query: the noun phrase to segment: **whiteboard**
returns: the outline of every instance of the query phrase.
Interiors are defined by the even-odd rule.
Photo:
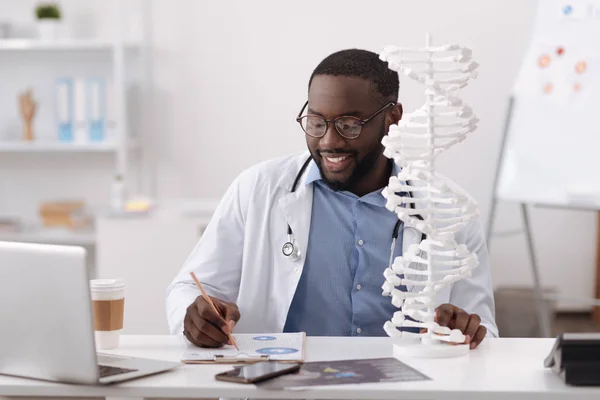
[[[558,206],[600,209],[600,0],[561,1],[555,0],[539,0],[536,18],[530,44],[512,91],[514,101],[503,154],[500,164],[499,179],[496,195],[499,199]]]

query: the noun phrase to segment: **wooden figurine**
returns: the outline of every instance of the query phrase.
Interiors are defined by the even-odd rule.
[[[20,94],[19,97],[20,111],[25,123],[24,132],[24,136],[25,140],[30,141],[34,140],[33,127],[33,119],[35,115],[37,104],[34,100],[32,94],[32,89]]]

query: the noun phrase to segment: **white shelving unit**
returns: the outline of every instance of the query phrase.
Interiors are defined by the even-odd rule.
[[[0,52],[16,52],[21,51],[25,52],[32,51],[105,51],[109,52],[113,50],[115,46],[114,42],[103,40],[68,39],[52,41],[44,41],[32,39],[0,39]],[[127,50],[136,50],[140,47],[134,43],[123,43],[123,47]]]
[[[115,141],[109,141],[94,143],[65,143],[57,141],[35,141],[31,142],[21,141],[0,141],[0,153],[73,153],[77,152],[94,153],[117,153],[119,150],[119,143]],[[139,145],[139,140],[128,141],[128,150],[135,150]]]
[[[139,131],[135,138],[129,133],[129,111],[126,97],[127,89],[127,56],[132,52],[136,55],[145,43],[133,43],[126,41],[123,33],[128,22],[123,13],[123,2],[115,0],[108,3],[113,7],[110,27],[114,30],[114,37],[109,40],[101,39],[62,39],[54,41],[29,39],[0,39],[0,59],[4,60],[17,56],[20,61],[29,54],[37,60],[41,60],[48,55],[60,60],[57,54],[81,54],[82,61],[87,57],[100,57],[110,64],[110,72],[106,71],[112,78],[114,90],[112,99],[115,103],[114,127],[110,127],[110,139],[103,142],[72,143],[59,141],[56,134],[56,140],[41,139],[30,141],[0,140],[0,157],[6,157],[10,154],[23,155],[31,155],[31,162],[43,170],[45,158],[35,158],[37,154],[59,154],[67,156],[77,153],[106,155],[113,157],[111,173],[122,175],[127,179],[129,155],[131,151],[140,149]],[[0,240],[9,241],[17,241],[94,246],[96,242],[96,235],[93,229],[84,231],[48,228],[41,226],[31,226],[30,221],[23,221],[24,228],[16,232],[0,231]],[[150,12],[146,9],[141,10],[142,18],[147,17]],[[14,185],[8,193],[18,193],[19,188]],[[0,87],[7,77],[5,73],[0,79]],[[149,7],[148,2],[143,1],[141,7]],[[0,209],[0,215],[7,215],[4,210]],[[56,193],[57,198],[61,198],[62,193]],[[78,59],[71,56],[69,60]],[[4,184],[0,181],[0,188]],[[9,215],[18,218],[21,216]],[[110,196],[107,192],[106,199]]]

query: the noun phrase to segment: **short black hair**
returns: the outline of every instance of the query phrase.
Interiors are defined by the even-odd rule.
[[[317,75],[325,75],[355,77],[363,78],[371,82],[375,87],[378,93],[382,95],[385,99],[396,102],[398,101],[399,83],[398,73],[388,68],[388,63],[380,59],[378,54],[370,51],[358,49],[346,49],[331,54],[320,62],[311,75],[308,86],[309,90],[313,79]]]

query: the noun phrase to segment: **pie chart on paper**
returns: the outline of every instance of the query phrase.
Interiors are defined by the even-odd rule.
[[[268,347],[270,348],[265,348],[257,349],[256,352],[260,354],[271,355],[279,355],[290,354],[298,352],[298,349],[281,347]]]
[[[257,336],[253,338],[253,339],[257,341],[272,341],[277,339],[276,337],[272,336]]]

